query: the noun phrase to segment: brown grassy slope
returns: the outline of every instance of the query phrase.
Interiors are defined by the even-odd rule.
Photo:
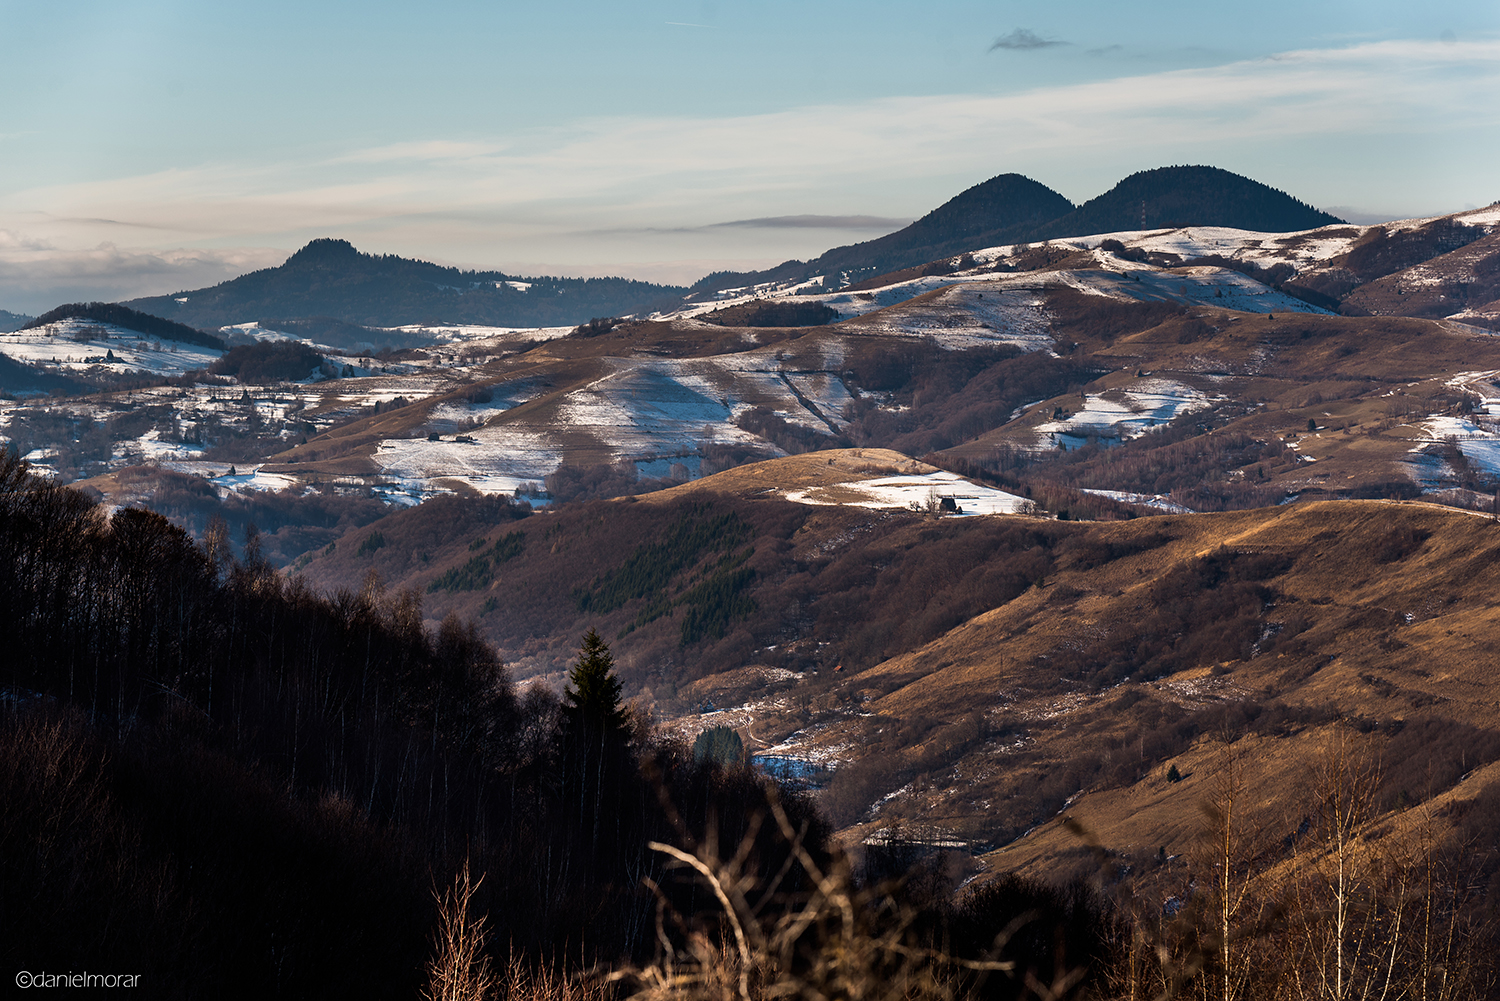
[[[1201,817],[1191,783],[1165,783],[1166,766],[1177,761],[1192,782],[1219,731],[1248,741],[1268,778],[1308,767],[1319,735],[1339,716],[1365,720],[1372,747],[1400,747],[1394,727],[1441,723],[1441,731],[1400,753],[1415,764],[1400,782],[1414,799],[1444,789],[1462,774],[1462,754],[1499,754],[1489,650],[1499,631],[1500,528],[1486,518],[1417,503],[1339,502],[1104,524],[1074,524],[1015,518],[927,519],[912,513],[805,507],[753,496],[775,489],[886,473],[900,458],[869,449],[777,459],[634,501],[597,503],[515,521],[492,501],[449,497],[354,532],[305,571],[314,583],[356,579],[373,568],[394,586],[425,587],[511,532],[525,536],[520,552],[475,590],[423,593],[430,613],[476,616],[520,674],[560,678],[584,628],[597,624],[611,641],[630,688],[686,734],[705,699],[719,708],[751,702],[732,718],[754,750],[789,739],[806,751],[821,747],[843,763],[823,801],[852,836],[889,822],[940,827],[976,845],[1002,845],[1053,816],[1072,796],[1106,843],[1155,847],[1179,842]],[[701,554],[672,575],[662,594],[674,601],[714,572],[723,556],[750,550],[752,612],[734,620],[725,636],[681,643],[682,605],[641,623],[648,597],[603,612],[579,609],[575,596],[618,574],[642,548],[671,540],[677,520],[690,512],[741,519],[748,534],[727,548]],[[1060,836],[1028,856],[1027,865],[1056,866],[1075,856],[1078,842]],[[377,530],[386,544],[360,556],[359,543]],[[1441,734],[1457,735],[1464,748],[1443,745]]]
[[[1485,662],[1467,636],[1486,633],[1499,607],[1492,596],[1500,585],[1500,526],[1484,517],[1418,504],[1355,501],[1320,503],[1207,516],[1182,516],[1089,526],[1088,542],[1075,561],[1064,557],[1052,579],[1011,604],[979,616],[929,648],[887,661],[867,674],[868,680],[913,674],[921,680],[883,695],[874,707],[900,713],[931,711],[959,690],[1001,692],[1013,681],[1028,687],[1052,687],[1031,670],[1056,649],[1090,633],[1107,634],[1150,610],[1152,584],[1184,561],[1213,554],[1218,547],[1279,556],[1292,562],[1287,571],[1272,578],[1277,593],[1272,621],[1301,623],[1299,637],[1281,641],[1275,653],[1235,662],[1235,684],[1298,703],[1319,704],[1336,696],[1344,710],[1378,715],[1412,702],[1442,702],[1445,715],[1475,723],[1487,721],[1500,694],[1490,689]],[[1388,674],[1397,687],[1389,695],[1368,683],[1351,684],[1347,670]],[[1094,546],[1145,549],[1092,567]],[[1058,614],[1057,591],[1068,592],[1064,614]]]
[[[979,843],[1002,844],[1051,817],[1073,796],[1105,844],[1155,847],[1175,843],[1200,820],[1197,797],[1162,778],[1170,761],[1193,773],[1213,734],[1252,735],[1268,781],[1306,766],[1313,754],[1307,739],[1338,717],[1363,719],[1380,742],[1396,723],[1441,722],[1437,734],[1459,735],[1464,747],[1446,746],[1436,737],[1405,749],[1400,783],[1414,800],[1454,782],[1466,746],[1469,767],[1500,755],[1491,649],[1499,628],[1500,527],[1488,519],[1425,505],[1372,502],[1311,503],[1276,509],[1094,525],[1059,548],[1059,570],[1012,602],[976,617],[920,649],[888,660],[845,683],[868,714],[828,725],[814,742],[860,749],[825,797],[842,824],[931,824]],[[1174,624],[1170,612],[1186,598],[1162,587],[1175,573],[1228,552],[1269,561],[1262,598],[1246,618],[1244,606],[1202,601]],[[1121,686],[1117,676],[1098,688],[1098,676],[1112,658],[1130,660],[1164,638],[1169,669],[1144,665]],[[1031,859],[1044,868],[1080,846],[1059,835]],[[1198,597],[1229,594],[1233,581],[1199,588]],[[1152,632],[1161,624],[1177,630],[1163,637]],[[869,806],[896,791],[872,814]],[[1274,765],[1279,755],[1298,767]],[[1180,806],[1164,811],[1163,796]]]
[[[1072,525],[1022,518],[936,520],[912,511],[794,505],[778,496],[783,489],[840,483],[924,467],[897,453],[871,449],[797,456],[734,469],[679,488],[628,500],[577,505],[515,521],[502,500],[465,497],[440,498],[357,530],[308,562],[302,573],[318,588],[354,587],[373,569],[393,588],[413,587],[423,594],[431,618],[454,612],[476,620],[521,675],[559,675],[575,655],[579,635],[594,625],[612,642],[629,684],[667,693],[703,675],[758,663],[800,670],[866,665],[919,645],[1022,590],[1049,568],[1055,540],[1081,530]],[[699,525],[725,519],[710,542],[675,564],[665,556]],[[656,584],[615,604],[600,598],[617,580],[646,579],[648,568],[662,569]],[[463,571],[512,531],[523,537],[517,553],[489,566]],[[695,633],[689,619],[718,615],[706,632]]]
[[[890,449],[875,448],[824,450],[744,465],[675,487],[641,496],[642,503],[660,504],[699,494],[730,494],[747,497],[784,495],[788,491],[817,490],[837,487],[842,484],[900,474],[907,475],[932,473],[937,468]]]

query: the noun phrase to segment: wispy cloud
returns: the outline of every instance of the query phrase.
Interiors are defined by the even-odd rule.
[[[438,140],[419,140],[399,143],[358,151],[327,161],[331,163],[379,163],[384,162],[458,160],[497,155],[507,148],[505,144],[496,142],[465,142]]]
[[[366,247],[479,263],[530,260],[602,262],[805,257],[828,247],[823,229],[860,229],[863,206],[916,213],[931,208],[963,186],[1007,170],[1025,172],[1077,199],[1091,197],[1130,171],[1171,162],[1208,162],[1249,173],[1275,166],[1264,178],[1309,201],[1380,205],[1383,190],[1435,203],[1413,186],[1485,175],[1500,148],[1500,41],[1373,43],[1007,94],[900,97],[721,118],[602,118],[491,139],[422,141],[358,150],[320,161],[223,163],[0,194],[0,226],[50,251],[0,241],[0,307],[16,309],[27,282],[59,279],[73,259],[81,274],[138,281],[141,292],[188,287],[231,258],[173,257],[169,250],[95,252],[103,241],[129,241],[153,248],[192,245],[294,248],[312,236],[343,235]],[[1488,190],[1465,194],[1454,203],[1494,198]],[[1288,173],[1300,162],[1304,183]]]
[[[1017,28],[1009,33],[996,39],[988,51],[1002,50],[1019,51],[1026,51],[1063,46],[1072,44],[1061,40],[1047,39],[1026,28]]]
[[[731,227],[760,228],[883,230],[895,230],[908,224],[913,220],[865,215],[827,215],[805,214],[800,215],[763,217],[710,224],[709,228],[727,228]]]

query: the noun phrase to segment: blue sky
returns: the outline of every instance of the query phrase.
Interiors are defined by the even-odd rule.
[[[684,282],[721,267],[758,267],[881,234],[993,174],[1018,170],[1081,202],[1133,171],[1173,163],[1209,163],[1245,174],[1357,220],[1433,214],[1500,199],[1500,6],[1493,3],[1191,3],[825,2],[427,2],[19,2],[0,0],[0,308],[34,312],[68,299],[123,297],[192,288],[278,261],[314,236],[345,236],[362,249],[524,273],[619,274]]]

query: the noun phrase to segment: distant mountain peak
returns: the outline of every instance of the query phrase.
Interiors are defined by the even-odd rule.
[[[1040,221],[1071,210],[1074,206],[1064,197],[1037,181],[1018,173],[1005,173],[970,187],[907,227],[914,232],[933,230],[938,239],[947,240],[1016,226],[1025,222]]]
[[[892,271],[986,246],[998,245],[1020,237],[1040,225],[1074,210],[1073,204],[1061,194],[1022,174],[1004,173],[970,187],[897,232],[859,243],[835,248],[808,262],[791,261],[763,272],[718,272],[693,285],[694,292],[708,292],[760,281],[843,273],[869,275],[882,271]]]
[[[598,316],[614,316],[678,304],[684,289],[619,278],[532,277],[522,281],[499,271],[469,271],[389,254],[366,254],[344,239],[327,237],[311,240],[279,266],[255,271],[208,288],[130,300],[128,306],[209,329],[276,318],[290,332],[287,321],[306,321],[325,332],[333,321],[364,328],[391,328],[409,325],[473,324],[516,327],[573,326]]]
[[[347,240],[335,238],[319,238],[311,241],[288,258],[286,264],[293,265],[324,264],[341,264],[350,263],[364,256]]]
[[[1345,221],[1265,184],[1221,168],[1203,165],[1176,165],[1140,171],[1125,178],[1108,191],[1088,201],[1071,212],[1044,225],[1030,236],[1034,239],[1066,238],[1113,232],[1180,228],[1188,226],[1219,226],[1257,232],[1288,232],[1308,230]]]

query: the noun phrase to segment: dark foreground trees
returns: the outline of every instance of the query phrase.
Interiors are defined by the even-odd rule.
[[[18,459],[0,457],[0,616],[11,626],[0,668],[0,964],[11,970],[105,970],[139,975],[149,997],[417,997],[439,925],[433,891],[466,869],[474,875],[466,905],[487,918],[487,956],[496,970],[514,960],[533,970],[648,963],[660,944],[657,913],[682,914],[685,928],[715,902],[696,876],[650,844],[670,844],[691,852],[729,845],[744,885],[765,887],[759,916],[793,915],[817,894],[817,872],[833,871],[825,826],[805,799],[781,795],[784,823],[769,823],[766,785],[750,768],[695,761],[686,748],[657,742],[622,706],[608,648],[596,634],[587,637],[564,702],[535,688],[519,699],[496,656],[468,624],[451,619],[429,630],[416,593],[387,594],[373,574],[362,589],[322,597],[274,572],[248,540],[243,560],[233,559],[222,525],[206,533],[202,547],[157,514],[129,509],[108,513],[75,492],[31,477]]]
[[[626,957],[650,948],[651,901],[641,888],[644,875],[670,885],[645,842],[716,821],[743,831],[759,787],[753,776],[692,766],[689,756],[623,729],[618,703],[601,717],[617,729],[606,768],[550,695],[516,697],[493,650],[465,622],[424,629],[418,594],[387,594],[373,576],[361,590],[322,597],[272,571],[249,544],[243,562],[230,557],[223,531],[209,531],[203,548],[157,514],[128,508],[109,515],[80,494],[31,477],[18,459],[0,458],[0,612],[11,627],[0,676],[0,956],[11,969],[121,969],[148,974],[154,997],[222,995],[228,984],[249,996],[415,996],[434,918],[430,889],[467,861],[485,879],[474,904],[490,914],[496,950],[543,956]],[[646,761],[681,817],[670,819],[642,763]]]

